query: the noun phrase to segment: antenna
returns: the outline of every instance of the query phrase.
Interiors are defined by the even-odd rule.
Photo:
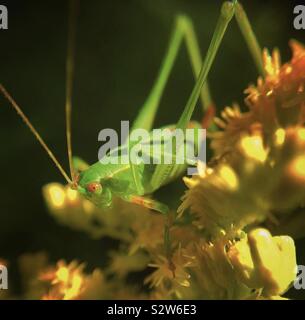
[[[79,4],[79,0],[69,0],[69,11],[68,38],[67,54],[66,67],[66,99],[65,103],[66,121],[66,130],[67,148],[70,174],[73,182],[74,182],[75,174],[72,157],[72,149],[71,126],[72,102],[73,83],[74,69],[75,44],[76,32],[76,23],[78,11]]]
[[[37,139],[43,148],[44,148],[48,155],[54,163],[66,180],[69,184],[73,183],[53,153],[44,141],[38,132],[31,123],[29,119],[27,117],[23,112],[16,102],[8,92],[3,86],[4,85],[0,84],[0,90],[4,96],[10,103],[11,106],[15,109],[17,113],[22,119],[28,127],[32,133]]]
[[[69,163],[69,166],[71,178],[70,179],[68,175],[53,153],[42,138],[38,132],[27,117],[23,112],[16,102],[8,92],[2,84],[0,84],[0,90],[4,96],[10,103],[11,107],[12,106],[28,127],[32,133],[37,139],[61,173],[65,179],[70,185],[74,185],[74,171],[72,157],[71,123],[72,103],[73,80],[74,70],[74,62],[75,40],[75,32],[79,1],[77,0],[70,0],[69,3],[70,12],[69,16],[68,35],[68,47],[67,51],[66,72],[66,99],[65,103],[66,121],[66,129],[67,147]]]

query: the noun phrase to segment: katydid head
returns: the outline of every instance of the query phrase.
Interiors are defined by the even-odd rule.
[[[74,183],[71,187],[79,192],[83,196],[94,204],[99,207],[105,208],[110,206],[112,202],[112,194],[108,187],[103,186],[100,180],[100,177],[96,175],[95,171],[90,168],[81,172],[75,179]]]

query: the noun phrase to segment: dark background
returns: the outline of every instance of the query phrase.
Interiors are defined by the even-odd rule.
[[[91,163],[97,161],[98,142],[97,137],[99,130],[108,127],[119,130],[121,120],[133,120],[149,92],[157,73],[169,39],[175,15],[179,13],[186,13],[192,18],[199,38],[202,51],[206,50],[217,20],[221,1],[209,0],[117,0],[108,1],[81,1],[77,30],[76,63],[73,120],[73,136],[74,154],[79,155]],[[4,99],[0,98],[0,255],[11,262],[10,277],[18,291],[16,259],[23,253],[45,250],[49,253],[52,261],[62,258],[69,260],[76,258],[97,267],[105,265],[105,248],[113,244],[109,239],[92,240],[86,235],[58,225],[48,214],[41,195],[41,186],[52,181],[64,182],[61,176],[33,137]],[[67,1],[1,0],[0,4],[7,5],[9,13],[9,30],[0,30],[0,80],[9,90],[61,161],[67,167],[64,108],[65,90],[65,60],[66,54],[68,6]],[[209,77],[212,93],[219,109],[235,101],[243,104],[243,91],[249,83],[256,81],[257,72],[235,21],[232,21]],[[305,42],[305,31],[293,30],[293,8],[297,1],[242,1],[261,44],[271,49],[276,46],[280,48],[284,62],[290,58],[289,39],[293,38]],[[179,117],[194,83],[185,48],[183,47],[166,90],[156,122],[157,126],[175,122]],[[183,184],[178,182],[159,191],[159,198],[168,196],[166,202],[175,206],[184,189]],[[297,242],[299,264],[305,264],[303,242]],[[291,289],[290,296],[302,298],[305,294]],[[201,119],[200,107],[193,118]]]

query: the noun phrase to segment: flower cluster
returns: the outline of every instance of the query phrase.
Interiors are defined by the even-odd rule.
[[[237,105],[225,108],[220,117],[214,120],[221,129],[210,134],[212,148],[214,155],[206,167],[199,162],[200,175],[184,179],[187,189],[177,213],[171,211],[170,240],[170,257],[164,246],[164,225],[169,222],[162,216],[142,207],[116,199],[111,208],[104,210],[95,207],[76,192],[61,184],[48,184],[43,189],[43,194],[50,213],[60,223],[86,233],[95,238],[110,237],[120,241],[119,249],[108,252],[108,266],[103,270],[97,269],[90,272],[85,266],[74,261],[68,263],[61,261],[54,265],[48,263],[46,256],[42,254],[23,256],[20,263],[25,298],[56,299],[110,299],[114,298],[169,299],[280,299],[294,281],[296,274],[296,256],[293,238],[304,236],[305,170],[305,48],[299,43],[291,41],[293,56],[290,62],[281,65],[279,52],[275,50],[271,56],[265,49],[263,57],[266,76],[247,89],[245,102],[250,111],[242,113]],[[129,274],[145,272],[146,278],[132,285],[127,281]]]

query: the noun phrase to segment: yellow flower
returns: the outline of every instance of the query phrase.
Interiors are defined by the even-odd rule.
[[[304,72],[305,62],[305,48],[299,43],[295,41],[290,41],[290,45],[292,49],[293,55],[291,61],[281,66],[281,60],[279,52],[275,49],[272,56],[265,49],[263,53],[264,65],[266,73],[265,79],[259,78],[256,87],[250,86],[246,91],[248,94],[246,101],[255,118],[265,127],[266,133],[279,126],[285,127],[295,125],[303,125],[305,120],[305,90],[305,76]]]
[[[259,128],[264,140],[267,144],[277,129],[281,128],[285,129],[290,126],[302,126],[305,121],[305,48],[299,43],[291,40],[290,45],[294,54],[291,61],[281,66],[279,51],[274,50],[272,57],[265,49],[263,53],[264,65],[266,73],[265,78],[259,78],[256,86],[252,85],[245,91],[247,95],[246,101],[249,111],[245,113],[240,113],[238,106],[226,107],[222,113],[222,119],[216,118],[216,124],[224,131],[216,132],[211,134],[212,140],[211,146],[215,152],[215,155],[218,156],[235,148],[235,145],[242,135],[251,134]]]
[[[64,185],[57,183],[49,183],[43,187],[43,193],[44,199],[51,214],[60,224],[66,225],[74,229],[86,232],[94,238],[100,238],[104,236],[108,236],[117,239],[128,241],[130,240],[129,223],[132,217],[132,212],[139,210],[138,208],[134,209],[135,205],[126,205],[123,201],[117,198],[113,200],[113,206],[105,210],[98,208],[89,201],[83,197],[76,191],[71,189],[68,185]]]
[[[192,271],[193,276],[191,284],[195,288],[199,295],[196,299],[243,299],[247,297],[251,294],[251,290],[238,280],[228,259],[227,252],[227,247],[233,243],[225,237],[224,238],[211,242],[201,241],[196,247],[196,266]]]
[[[268,297],[282,295],[289,287],[295,279],[297,270],[295,249],[293,239],[287,236],[280,236],[272,237],[269,231],[265,229],[259,228],[251,231],[246,238],[241,239],[229,248],[228,255],[236,274],[240,281],[250,288],[261,289],[263,296]]]
[[[185,178],[184,180],[189,189],[184,196],[182,204],[179,209],[180,214],[188,208],[196,216],[198,228],[206,230],[208,236],[217,237],[224,233],[233,232],[250,224],[263,222],[267,219],[277,224],[283,215],[289,215],[305,203],[305,173],[304,169],[305,159],[304,155],[305,145],[305,128],[298,126],[285,128],[278,128],[265,145],[262,135],[259,130],[251,135],[243,135],[235,143],[235,149],[212,167],[208,167],[199,175],[191,178]]]
[[[172,262],[174,265],[174,269],[170,266],[167,258],[161,255],[155,256],[153,263],[149,263],[149,266],[157,269],[149,276],[145,279],[145,283],[149,283],[152,288],[156,288],[162,290],[166,288],[166,291],[169,298],[172,295],[180,296],[180,290],[184,287],[190,287],[190,277],[189,268],[194,266],[196,262],[194,256],[189,256],[185,250],[179,246],[172,256]]]
[[[75,260],[69,264],[67,264],[62,260],[57,263],[56,267],[51,268],[41,273],[39,280],[49,282],[50,288],[46,294],[41,298],[44,300],[64,300],[87,299],[102,299],[106,291],[103,274],[97,268],[90,276],[84,273],[85,264],[78,264]]]

